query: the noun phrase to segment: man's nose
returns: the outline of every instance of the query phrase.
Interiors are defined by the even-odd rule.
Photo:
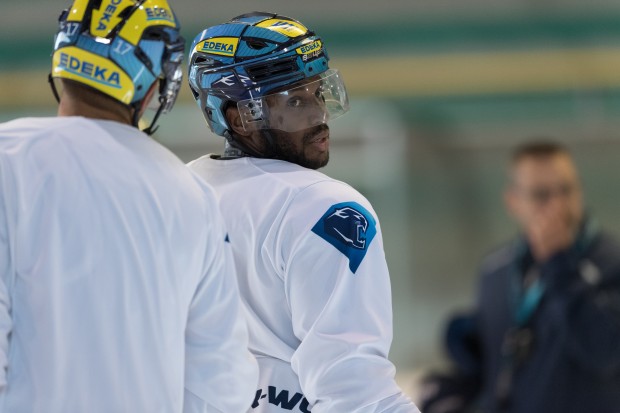
[[[328,119],[328,113],[326,109],[325,103],[319,98],[308,110],[308,117],[311,124],[318,124],[327,123]]]
[[[554,211],[554,213],[560,215],[564,214],[567,209],[567,202],[568,196],[564,193],[559,191],[555,191],[550,195],[545,204],[545,208],[551,211]]]

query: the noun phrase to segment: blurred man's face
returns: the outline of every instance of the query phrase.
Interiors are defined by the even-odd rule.
[[[572,234],[576,233],[583,216],[582,194],[577,172],[571,158],[565,154],[557,154],[548,156],[528,156],[518,161],[512,168],[512,184],[508,191],[507,196],[508,205],[511,212],[527,233],[533,226],[540,225],[549,217],[557,218]]]

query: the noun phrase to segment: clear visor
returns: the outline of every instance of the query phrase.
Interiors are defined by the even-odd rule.
[[[322,124],[339,117],[349,110],[349,104],[346,89],[338,70],[330,69],[323,73],[308,79],[300,84],[294,84],[289,89],[261,97],[239,101],[237,105],[240,113],[244,129],[248,131],[262,129],[276,129],[288,132],[294,132],[306,129]]]

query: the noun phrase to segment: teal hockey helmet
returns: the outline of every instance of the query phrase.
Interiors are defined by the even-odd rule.
[[[189,83],[193,94],[210,128],[215,134],[230,138],[230,129],[224,112],[231,105],[235,105],[239,110],[244,129],[277,129],[292,132],[298,127],[292,116],[281,116],[279,121],[274,120],[274,104],[278,99],[301,89],[308,90],[321,102],[321,113],[313,118],[313,123],[317,125],[337,117],[348,111],[349,107],[347,92],[339,72],[328,65],[329,58],[322,39],[297,20],[271,13],[255,12],[236,17],[226,23],[207,28],[196,36],[191,47],[189,62]]]

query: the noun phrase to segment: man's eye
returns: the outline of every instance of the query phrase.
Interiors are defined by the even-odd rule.
[[[323,87],[319,87],[315,92],[315,95],[317,99],[322,100],[320,101],[325,102],[325,98],[323,92]]]
[[[287,103],[289,107],[301,107],[302,105],[302,101],[300,98],[296,97],[289,99]]]
[[[552,195],[552,191],[545,189],[539,189],[531,192],[531,196],[532,198],[535,202],[543,204],[548,202]]]

